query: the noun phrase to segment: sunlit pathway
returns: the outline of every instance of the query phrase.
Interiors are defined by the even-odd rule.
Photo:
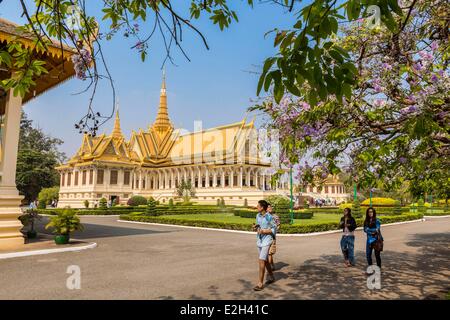
[[[364,236],[361,231],[356,232],[356,268],[346,269],[342,262],[339,245],[340,233],[310,237],[279,237],[278,244],[276,282],[261,292],[252,292],[257,274],[257,259],[254,235],[187,229],[172,227],[118,223],[115,217],[82,217],[86,230],[75,237],[97,242],[97,248],[75,253],[68,253],[0,260],[0,299],[259,299],[264,298],[287,299],[366,299],[400,299],[441,297],[450,290],[450,218],[433,219],[423,222],[384,227],[385,249],[383,253],[382,289],[375,291],[367,290],[365,270]],[[66,289],[67,269],[71,265],[78,265],[81,269],[81,290],[70,290]]]

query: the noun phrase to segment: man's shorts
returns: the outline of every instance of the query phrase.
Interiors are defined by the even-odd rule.
[[[267,261],[269,252],[270,245],[268,246],[258,247],[259,255],[259,260],[262,260]]]

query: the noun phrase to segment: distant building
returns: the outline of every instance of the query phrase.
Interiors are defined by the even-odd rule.
[[[247,123],[245,119],[236,123],[183,135],[180,130],[174,128],[169,118],[167,103],[166,85],[164,76],[160,97],[159,109],[154,123],[146,130],[133,131],[130,140],[126,140],[121,130],[119,113],[117,110],[113,132],[109,135],[102,134],[96,137],[84,135],[81,146],[75,155],[66,163],[56,168],[60,174],[60,193],[58,207],[83,207],[86,200],[93,206],[102,198],[124,204],[133,195],[151,196],[163,203],[177,196],[176,189],[181,182],[190,180],[196,191],[196,196],[193,201],[201,203],[216,203],[218,199],[223,198],[226,204],[243,205],[246,198],[249,205],[255,205],[257,201],[269,195],[280,193],[288,188],[288,183],[280,181],[272,189],[270,181],[272,175],[271,164],[262,160],[258,152],[251,151],[251,135],[254,128],[254,121]]]
[[[310,185],[303,189],[302,196],[310,198],[315,203],[316,200],[324,200],[325,204],[330,205],[339,204],[347,201],[351,196],[351,194],[347,192],[345,185],[340,181],[338,175],[330,175],[324,182],[322,186],[314,186]]]

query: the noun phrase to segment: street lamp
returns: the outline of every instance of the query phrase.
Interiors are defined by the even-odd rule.
[[[292,224],[294,223],[293,214],[293,180],[292,171],[292,167],[291,165],[289,174],[290,176],[290,224]]]

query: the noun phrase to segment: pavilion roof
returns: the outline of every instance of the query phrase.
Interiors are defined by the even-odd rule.
[[[71,56],[76,53],[76,49],[60,43],[54,40],[47,45],[47,49],[41,50],[34,48],[35,35],[31,32],[21,30],[19,25],[0,17],[0,48],[8,43],[15,41],[19,41],[25,48],[34,50],[34,57],[45,62],[44,67],[48,70],[48,74],[44,74],[32,80],[36,81],[36,86],[32,87],[23,99],[23,104],[35,97],[69,79],[75,75],[73,64],[71,60]],[[15,70],[2,67],[0,69],[0,80],[10,77],[10,74]]]

